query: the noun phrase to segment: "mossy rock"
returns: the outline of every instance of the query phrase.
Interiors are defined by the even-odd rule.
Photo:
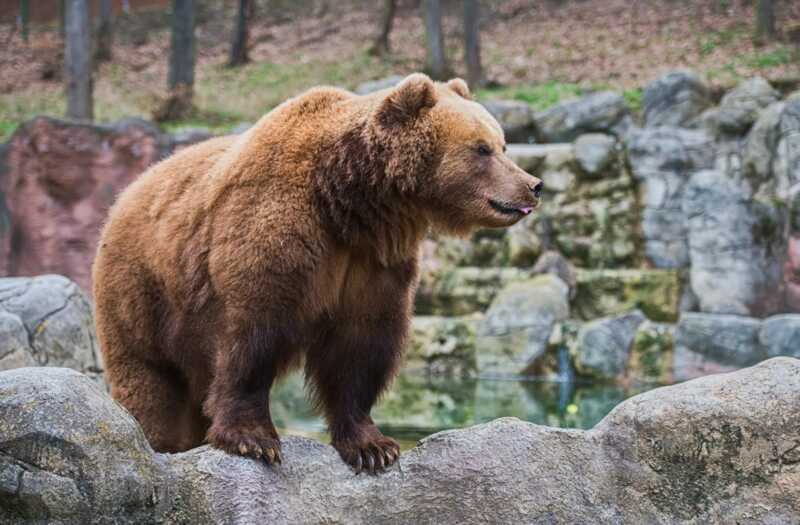
[[[666,324],[646,321],[639,326],[632,345],[627,371],[628,378],[635,382],[665,384],[671,383],[672,379],[673,351],[673,334],[674,326]]]
[[[669,269],[608,269],[604,270],[578,270],[576,293],[571,305],[573,315],[584,320],[616,315],[638,308],[651,320],[662,322],[674,322],[678,320],[681,285],[678,271]]]

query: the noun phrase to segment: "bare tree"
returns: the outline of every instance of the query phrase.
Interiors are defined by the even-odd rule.
[[[110,61],[112,57],[113,24],[112,0],[100,0],[100,7],[95,37],[95,59],[97,62]]]
[[[21,33],[23,41],[27,44],[29,41],[29,0],[20,0],[20,5],[19,24],[21,27]]]
[[[441,0],[423,0],[423,7],[425,26],[427,55],[426,64],[426,70],[433,78],[441,80],[445,79],[448,73],[448,69],[445,56],[444,41],[444,37],[442,27],[442,21]]]
[[[467,78],[469,86],[476,89],[484,84],[484,80],[481,62],[480,43],[480,29],[479,25],[480,19],[479,4],[478,0],[464,0],[463,4],[464,10],[464,28],[465,50],[465,57],[467,69]]]
[[[154,118],[159,121],[179,119],[189,114],[192,109],[195,57],[195,0],[172,0],[171,31],[171,45],[169,61],[168,84],[168,97],[154,113]]]
[[[380,27],[380,31],[368,52],[375,56],[388,56],[390,53],[390,44],[389,37],[391,32],[396,10],[396,0],[385,0],[381,14]]]
[[[776,35],[775,17],[774,4],[774,0],[758,0],[756,6],[756,38],[760,40],[768,40],[773,39]]]
[[[232,67],[244,64],[249,61],[248,51],[249,33],[249,23],[252,17],[253,7],[253,0],[239,0],[238,3],[235,25],[228,65]]]
[[[91,32],[89,12],[87,0],[67,0],[65,18],[65,77],[67,96],[67,116],[74,119],[85,120],[93,120],[92,81]]]

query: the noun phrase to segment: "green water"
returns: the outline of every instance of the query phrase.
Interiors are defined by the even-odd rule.
[[[419,439],[442,430],[461,428],[506,416],[511,416],[538,424],[569,428],[591,428],[623,400],[640,392],[611,385],[558,383],[535,381],[444,378],[406,372],[396,379],[391,389],[373,410],[372,416],[383,432],[400,441],[404,449],[413,447]],[[305,396],[302,377],[298,375],[291,375],[273,390],[271,406],[273,418],[282,433],[304,435],[327,442],[324,423],[313,411]]]

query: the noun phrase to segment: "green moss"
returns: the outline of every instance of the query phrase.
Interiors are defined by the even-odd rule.
[[[756,68],[763,69],[789,64],[792,62],[792,52],[786,47],[780,47],[774,50],[760,53],[757,53],[745,58],[745,62],[748,66]]]
[[[478,99],[510,99],[522,101],[528,103],[534,111],[544,110],[564,100],[580,96],[583,92],[579,85],[574,83],[566,83],[551,81],[541,84],[478,90],[476,94]]]

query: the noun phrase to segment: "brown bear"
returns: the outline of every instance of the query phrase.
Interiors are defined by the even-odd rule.
[[[399,445],[376,429],[369,411],[397,371],[413,305],[420,243],[430,228],[462,235],[477,227],[504,227],[514,224],[538,205],[542,182],[519,168],[506,156],[503,133],[497,122],[474,100],[462,79],[436,84],[423,74],[412,74],[396,87],[363,96],[327,86],[313,89],[278,106],[242,135],[212,139],[181,151],[149,169],[119,196],[103,231],[93,269],[97,329],[112,395],[138,419],[153,447],[160,451],[182,451],[206,442],[227,452],[262,459],[271,464],[281,461],[280,440],[269,414],[269,393],[274,380],[301,361],[316,405],[324,413],[335,449],[354,469],[375,472],[397,461]]]

